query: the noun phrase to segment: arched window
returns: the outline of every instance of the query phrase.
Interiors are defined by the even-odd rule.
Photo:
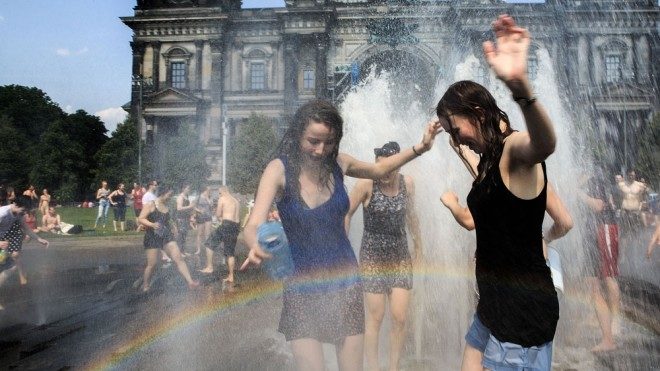
[[[189,61],[192,55],[183,48],[181,47],[173,47],[163,54],[168,69],[167,74],[167,81],[169,86],[178,89],[187,89],[189,84],[188,78],[189,76],[188,69]]]
[[[628,51],[628,46],[623,42],[619,40],[611,40],[600,47],[602,55],[602,61],[604,69],[604,73],[603,80],[607,83],[617,83],[622,81],[624,77],[626,55]]]
[[[266,70],[266,54],[262,50],[256,49],[251,50],[247,55],[249,66],[249,90],[263,90],[267,89]]]

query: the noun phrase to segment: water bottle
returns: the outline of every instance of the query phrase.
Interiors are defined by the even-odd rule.
[[[0,249],[0,265],[4,264],[7,258],[7,253],[5,249]]]
[[[271,222],[266,222],[260,225],[257,230],[257,238],[260,245],[265,251],[272,255],[272,259],[264,259],[264,267],[269,276],[273,279],[280,280],[292,275],[294,268],[288,241],[281,223],[273,221]]]

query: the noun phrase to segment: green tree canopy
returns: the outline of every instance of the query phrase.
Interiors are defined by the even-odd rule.
[[[100,184],[100,180],[107,180],[111,187],[115,187],[119,183],[124,183],[129,190],[133,182],[138,182],[138,135],[135,123],[129,115],[123,123],[119,124],[109,140],[103,144],[94,157],[98,165],[95,184]]]
[[[75,113],[64,117],[50,124],[41,137],[38,146],[32,148],[34,155],[30,175],[30,181],[38,186],[51,189],[57,200],[64,201],[71,201],[83,198],[94,189],[94,181],[97,171],[97,167],[94,156],[98,150],[108,139],[105,135],[106,129],[98,117],[90,115],[80,110]]]
[[[8,186],[19,187],[25,185],[28,180],[26,169],[30,169],[30,163],[28,159],[28,153],[26,149],[29,147],[28,141],[23,133],[16,128],[11,118],[5,115],[0,115],[0,133],[2,133],[2,145],[0,145],[0,183]]]
[[[159,180],[174,187],[175,192],[181,184],[187,183],[194,188],[198,188],[204,184],[210,175],[210,168],[206,161],[206,152],[204,146],[198,138],[192,128],[182,126],[176,135],[166,136],[160,140],[158,146],[148,148],[147,158],[150,159],[151,164],[148,169],[147,178]]]
[[[228,159],[227,169],[228,181],[233,190],[245,194],[255,193],[262,172],[273,151],[277,145],[277,139],[271,121],[266,117],[254,113],[241,124],[234,139],[231,144]]]
[[[14,127],[22,133],[27,139],[33,143],[37,143],[40,137],[51,123],[62,118],[66,115],[59,106],[55,103],[42,91],[35,87],[29,87],[17,85],[8,85],[4,86],[0,86],[0,116],[5,115],[12,118]]]

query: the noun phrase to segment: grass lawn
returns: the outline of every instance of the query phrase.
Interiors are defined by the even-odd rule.
[[[105,230],[101,225],[94,229],[94,223],[98,212],[98,208],[85,208],[70,206],[56,207],[57,212],[60,216],[62,221],[66,223],[83,226],[83,232],[77,236],[115,236],[137,234],[142,234],[136,231],[114,232],[112,221],[114,217],[112,208],[108,211],[108,219]],[[134,223],[135,221],[134,213],[131,207],[126,209],[126,220]],[[48,233],[48,238],[58,236],[54,234]],[[117,228],[119,229],[119,222]],[[41,233],[45,236],[47,234]]]

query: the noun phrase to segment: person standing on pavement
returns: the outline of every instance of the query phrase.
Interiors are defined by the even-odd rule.
[[[49,242],[38,236],[24,221],[23,215],[29,205],[31,205],[31,199],[26,196],[17,196],[10,205],[0,207],[0,251],[0,261],[0,286],[4,283],[11,273],[15,272],[17,260],[20,265],[20,254],[23,242],[26,235],[40,243],[47,249]],[[24,275],[20,280],[21,285],[27,284],[27,280]],[[3,305],[0,305],[1,310]]]
[[[140,213],[143,206],[143,197],[146,191],[141,184],[134,183],[133,188],[131,192],[131,198],[133,201],[133,206],[136,224],[136,229],[139,229],[140,224],[138,223],[137,219]]]
[[[223,246],[223,253],[227,261],[228,275],[223,281],[233,285],[234,281],[235,259],[235,248],[240,230],[239,220],[240,208],[240,203],[230,192],[228,186],[222,186],[219,190],[219,198],[215,214],[218,220],[221,224],[205,244],[206,256],[206,267],[199,272],[207,274],[213,273],[214,269],[213,262],[214,250],[219,249],[221,243]]]

